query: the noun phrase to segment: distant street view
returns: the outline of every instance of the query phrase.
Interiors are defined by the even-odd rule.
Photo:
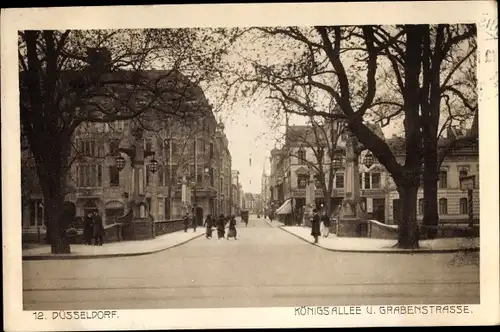
[[[144,29],[100,30],[19,30],[19,75],[21,132],[23,296],[24,310],[72,309],[195,308],[373,304],[479,304],[479,231],[480,227],[478,102],[476,69],[477,55],[476,26],[472,24],[440,24],[434,25]]]

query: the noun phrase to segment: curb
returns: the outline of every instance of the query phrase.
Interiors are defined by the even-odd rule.
[[[322,249],[334,252],[360,253],[369,253],[378,254],[382,253],[401,254],[439,253],[452,253],[470,251],[476,252],[480,249],[479,247],[467,248],[441,249],[416,249],[418,250],[410,249],[386,249],[368,250],[360,249],[362,250],[348,249],[337,249],[327,248],[318,244],[313,243],[298,235],[285,229],[281,225],[279,228],[284,231],[312,245]]]
[[[284,226],[284,224],[283,223],[275,224],[270,223],[267,219],[264,219],[265,223],[269,225],[271,227],[276,228],[280,228]]]
[[[115,258],[120,257],[129,257],[145,255],[157,253],[163,251],[174,248],[187,243],[204,235],[204,232],[189,239],[161,249],[156,249],[149,251],[140,252],[124,253],[109,254],[99,255],[85,255],[73,256],[70,254],[61,254],[61,256],[53,255],[32,255],[22,256],[22,261],[30,261],[53,260],[67,260],[90,259]]]

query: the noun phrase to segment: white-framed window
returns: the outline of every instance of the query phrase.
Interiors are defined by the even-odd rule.
[[[30,199],[28,204],[29,212],[29,226],[32,227],[36,227],[44,225],[44,211],[43,200],[41,199]]]
[[[340,172],[341,173],[337,172],[336,174],[335,172],[335,188],[341,189],[344,188],[344,183],[345,179],[344,177],[344,173]]]
[[[447,199],[445,198],[440,198],[439,201],[439,214],[442,215],[446,215],[448,214],[448,210]]]
[[[306,151],[302,149],[299,149],[298,153],[297,154],[298,164],[305,164],[306,162]]]
[[[442,170],[440,171],[439,172],[438,188],[440,189],[445,189],[448,187],[447,180],[448,172],[445,170]]]
[[[460,197],[459,204],[460,214],[468,214],[468,199],[466,197],[462,197],[461,199]]]
[[[77,172],[76,171],[77,177],[77,187],[102,187],[102,164],[80,164],[76,166]]]
[[[363,189],[380,189],[381,187],[381,173],[375,172],[366,172],[358,174],[360,175],[360,188]]]

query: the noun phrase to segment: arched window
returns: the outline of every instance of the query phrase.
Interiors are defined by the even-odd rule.
[[[440,215],[444,215],[448,214],[447,203],[447,199],[445,198],[440,198],[439,201],[439,213]]]
[[[459,203],[460,210],[460,214],[468,214],[468,202],[467,198],[463,197],[464,198],[460,198]]]
[[[301,164],[305,164],[306,162],[306,154],[305,150],[301,149],[298,152],[298,163]]]
[[[442,169],[439,173],[439,179],[438,188],[443,189],[447,188],[447,171],[443,170]]]
[[[418,213],[419,215],[423,215],[424,213],[424,199],[419,199],[418,202]]]

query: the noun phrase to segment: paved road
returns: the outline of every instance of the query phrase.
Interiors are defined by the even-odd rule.
[[[455,254],[364,254],[331,252],[311,245],[277,228],[270,227],[261,219],[251,218],[248,228],[238,222],[239,237],[238,241],[199,238],[184,245],[151,255],[119,258],[83,260],[45,261],[23,261],[24,297],[24,307],[28,310],[194,308],[324,305],[366,305],[430,303],[434,304],[453,303],[479,303],[479,268],[471,263],[449,264]]]

